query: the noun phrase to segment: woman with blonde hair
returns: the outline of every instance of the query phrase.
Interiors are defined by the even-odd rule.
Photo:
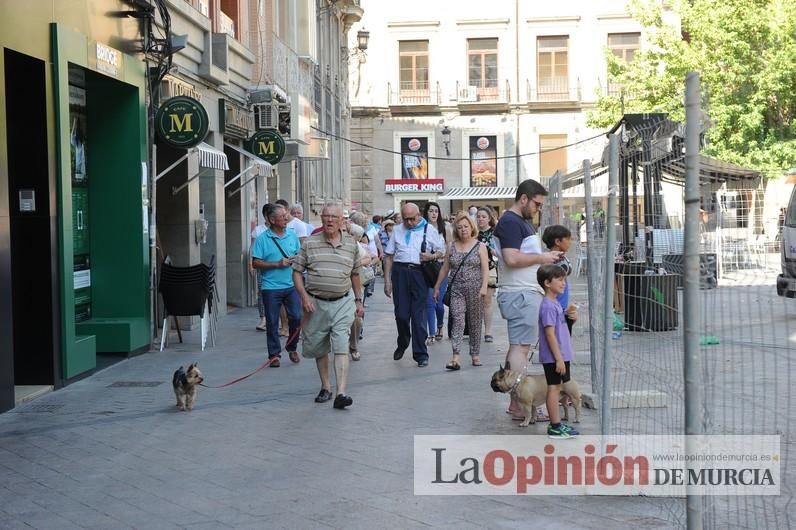
[[[474,222],[465,211],[456,216],[453,235],[455,239],[449,246],[442,269],[435,285],[433,295],[435,300],[439,299],[441,286],[444,280],[448,278],[448,291],[450,295],[450,305],[449,318],[453,318],[452,340],[452,361],[446,365],[446,369],[454,371],[460,369],[459,359],[466,317],[468,324],[471,361],[473,366],[482,366],[479,355],[480,346],[483,299],[487,295],[488,257],[486,246],[477,240],[478,231]]]

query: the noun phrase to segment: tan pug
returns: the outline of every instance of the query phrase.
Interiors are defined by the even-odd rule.
[[[531,374],[523,375],[520,371],[511,370],[507,363],[506,367],[500,366],[498,371],[493,374],[491,384],[493,391],[497,392],[514,394],[525,413],[525,419],[519,427],[525,427],[536,422],[537,414],[537,407],[546,402],[547,384],[544,374]],[[572,377],[569,382],[562,384],[560,404],[564,407],[563,419],[569,422],[568,408],[566,404],[568,399],[572,401],[575,411],[575,423],[579,422],[582,398],[579,386]]]

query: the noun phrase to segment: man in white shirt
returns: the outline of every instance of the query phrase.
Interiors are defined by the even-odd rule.
[[[442,258],[444,254],[445,243],[438,231],[423,218],[417,205],[413,203],[406,203],[401,210],[402,223],[395,226],[384,252],[385,260],[385,280],[384,291],[386,296],[391,297],[395,293],[394,301],[395,316],[398,333],[397,346],[393,357],[396,361],[402,358],[411,341],[413,357],[419,367],[427,366],[429,357],[426,345],[428,335],[427,322],[427,305],[428,287],[419,263]],[[426,252],[420,252],[424,238],[426,242]]]
[[[302,243],[310,233],[307,232],[306,225],[303,220],[303,206],[299,203],[295,203],[290,209],[290,219],[286,228],[294,230],[299,239]]]

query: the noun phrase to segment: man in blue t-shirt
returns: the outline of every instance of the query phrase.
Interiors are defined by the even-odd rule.
[[[283,206],[275,206],[270,215],[270,228],[257,238],[252,249],[252,266],[261,271],[260,293],[265,307],[268,354],[272,367],[280,367],[281,349],[279,330],[279,309],[284,305],[288,317],[289,337],[285,347],[292,362],[297,363],[301,360],[296,350],[301,320],[301,303],[293,282],[292,264],[301,247],[298,236],[293,230],[287,228],[287,212]]]
[[[544,293],[537,281],[536,272],[540,265],[557,263],[562,253],[557,251],[543,252],[540,238],[530,221],[541,209],[547,192],[542,185],[530,178],[518,185],[514,203],[499,220],[494,230],[493,240],[498,258],[500,284],[496,299],[502,316],[507,322],[509,345],[506,360],[512,369],[525,372],[530,347],[536,344],[538,337],[538,321],[539,309]],[[517,419],[523,417],[522,407],[512,398],[508,411]]]

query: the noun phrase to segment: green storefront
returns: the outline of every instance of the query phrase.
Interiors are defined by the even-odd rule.
[[[0,412],[14,406],[14,388],[37,385],[59,387],[96,369],[98,353],[129,354],[146,350],[150,342],[149,257],[145,67],[140,55],[127,55],[120,50],[140,48],[140,21],[117,15],[130,5],[119,0],[59,0],[27,2],[0,0],[0,72],[5,88],[0,95],[0,298],[0,306],[11,309],[0,325]]]

